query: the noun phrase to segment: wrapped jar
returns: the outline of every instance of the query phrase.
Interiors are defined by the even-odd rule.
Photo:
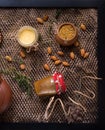
[[[56,24],[55,38],[57,42],[58,43],[63,46],[70,46],[74,44],[77,40],[78,36],[78,31],[76,27],[71,23],[65,23],[61,24],[61,25],[57,27],[57,26]]]
[[[11,103],[12,96],[12,92],[10,87],[6,81],[7,80],[2,79],[0,75],[0,114],[4,112],[4,111],[8,109]]]
[[[63,75],[60,73],[55,72],[53,75],[49,76],[39,80],[34,83],[35,91],[38,96],[46,96],[58,94],[59,96],[62,92],[63,94],[66,90],[66,86],[64,80]]]

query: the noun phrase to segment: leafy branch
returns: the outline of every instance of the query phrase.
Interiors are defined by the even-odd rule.
[[[11,70],[11,68],[8,70],[0,70],[0,73],[7,75],[11,75],[12,71],[13,73],[12,78],[17,82],[22,91],[28,93],[26,94],[30,96],[31,95],[32,87],[30,81],[31,83],[31,78],[26,76],[27,75],[25,75],[21,73],[16,71],[16,69],[12,68]]]

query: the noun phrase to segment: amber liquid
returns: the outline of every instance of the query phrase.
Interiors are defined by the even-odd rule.
[[[37,81],[34,83],[35,91],[38,96],[44,96],[55,95],[56,94],[56,90],[54,81],[52,77],[53,76],[49,76],[45,78]]]

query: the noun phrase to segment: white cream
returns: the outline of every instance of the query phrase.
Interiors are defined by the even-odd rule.
[[[31,47],[32,46],[36,43],[38,38],[38,34],[36,30],[36,29],[33,28],[29,26],[25,26],[23,27],[18,31],[17,35],[17,39],[20,45],[27,48],[27,47]]]
[[[32,30],[27,29],[23,30],[19,35],[19,38],[22,43],[25,44],[30,44],[37,39],[35,37],[35,32]]]

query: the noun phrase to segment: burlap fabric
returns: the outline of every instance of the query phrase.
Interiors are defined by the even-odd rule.
[[[83,71],[76,66],[81,65],[85,70],[89,70],[97,75],[97,68],[98,70],[97,61],[97,54],[96,56],[97,48],[97,10],[93,9],[62,9],[62,12],[57,21],[55,19],[56,9],[46,9],[32,8],[28,9],[24,8],[17,9],[17,8],[10,9],[6,9],[2,8],[0,11],[0,28],[2,32],[4,38],[3,43],[0,49],[0,68],[4,70],[11,66],[15,67],[19,72],[20,70],[16,63],[8,63],[4,57],[9,54],[12,58],[19,57],[18,53],[22,49],[19,45],[16,39],[16,34],[20,27],[28,25],[35,27],[42,36],[42,41],[39,42],[39,49],[37,52],[33,52],[27,55],[24,61],[26,64],[26,69],[23,73],[31,77],[32,81],[32,86],[34,81],[38,80],[48,75],[53,74],[56,70],[64,74],[65,80],[67,87],[67,92],[60,97],[68,110],[68,104],[72,104],[68,98],[68,96],[72,97],[76,101],[82,103],[82,105],[86,107],[87,111],[84,115],[82,122],[87,123],[92,123],[96,121],[97,117],[97,81],[91,79],[87,79],[83,80],[83,83],[80,87],[79,80],[80,80],[78,76],[82,76],[84,75]],[[3,76],[11,86],[13,92],[13,96],[12,103],[9,109],[0,116],[0,121],[7,122],[45,122],[44,117],[44,113],[47,105],[49,101],[49,97],[45,98],[39,98],[34,92],[34,86],[33,88],[32,97],[28,97],[26,93],[23,93],[16,82],[12,80],[11,76],[3,75]],[[53,33],[49,35],[49,30],[50,20],[54,20],[59,24],[65,22],[69,22],[73,23],[78,27],[79,33],[79,38],[80,46],[84,48],[90,53],[89,57],[85,60],[81,58],[79,52],[78,48],[74,47],[61,47],[55,42],[53,31],[50,33]],[[50,59],[49,55],[46,53],[46,49],[49,45],[53,50],[53,54],[57,56],[56,52],[61,49],[65,54],[64,58],[58,57],[62,60],[66,60],[70,63],[70,67],[64,67],[60,65],[56,67]],[[64,115],[60,104],[58,103],[56,106],[52,115],[47,122],[68,122]],[[87,87],[93,91],[96,95],[95,99],[91,100],[73,93],[73,90],[79,90],[89,95],[89,92],[84,88]],[[38,24],[36,20],[37,17],[43,17],[43,15],[49,15],[49,20],[42,25]],[[50,72],[45,71],[43,67],[43,63],[47,63],[52,67]],[[70,60],[69,53],[72,49],[76,55],[76,60]],[[87,29],[84,33],[80,28],[81,23],[85,24]],[[70,72],[72,71],[76,72],[73,74]]]

